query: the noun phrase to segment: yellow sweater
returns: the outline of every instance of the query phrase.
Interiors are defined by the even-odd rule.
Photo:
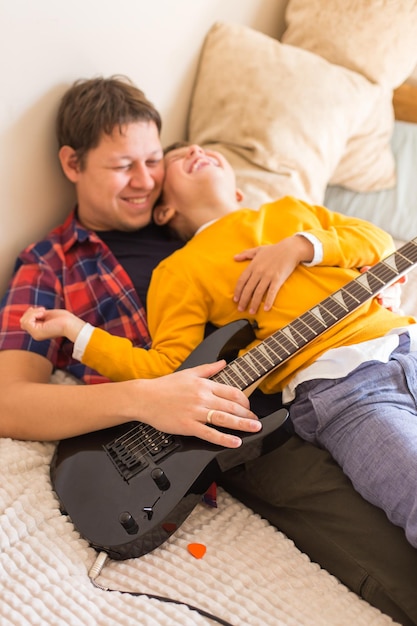
[[[204,229],[179,250],[158,265],[153,274],[148,294],[148,325],[153,342],[151,350],[134,348],[129,340],[111,335],[100,329],[95,329],[83,357],[83,362],[113,380],[156,377],[175,371],[203,339],[206,321],[221,326],[246,316],[238,311],[233,299],[234,288],[246,264],[234,261],[234,255],[248,248],[277,242],[298,232],[312,233],[323,245],[323,261],[314,267],[299,265],[279,291],[272,310],[264,312],[262,306],[254,318],[257,324],[256,341],[248,346],[245,351],[290,322],[357,276],[359,266],[373,265],[394,250],[392,239],[388,234],[368,222],[338,214],[320,206],[311,206],[289,196],[261,207],[259,211],[243,209],[232,212]],[[415,319],[391,313],[372,299],[310,343],[267,377],[260,387],[266,392],[280,391],[298,370],[309,365],[328,349],[357,343],[382,336],[391,329],[414,323]]]

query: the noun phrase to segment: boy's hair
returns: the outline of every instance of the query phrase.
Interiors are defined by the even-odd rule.
[[[75,150],[80,166],[83,167],[86,153],[98,145],[103,134],[110,135],[117,126],[120,131],[123,125],[140,121],[154,122],[160,133],[162,124],[160,114],[139,88],[125,76],[112,76],[108,78],[81,79],[75,82],[63,96],[58,111],[56,125],[56,131],[59,147],[67,145]]]

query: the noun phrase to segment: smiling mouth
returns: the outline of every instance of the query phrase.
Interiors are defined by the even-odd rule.
[[[189,173],[192,173],[206,166],[213,165],[216,167],[220,166],[219,162],[214,157],[204,156],[193,161],[189,170]]]
[[[124,201],[138,206],[142,206],[148,203],[148,199],[147,195],[146,197],[136,198],[138,197],[130,198],[123,198]]]

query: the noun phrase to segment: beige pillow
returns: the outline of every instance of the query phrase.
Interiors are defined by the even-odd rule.
[[[287,27],[282,37],[283,42],[303,48],[321,56],[331,62],[351,69],[364,75],[371,81],[384,85],[390,89],[397,87],[409,77],[417,62],[417,0],[289,0],[285,15]]]
[[[331,63],[313,53],[282,43],[242,25],[218,23],[210,29],[204,44],[192,97],[189,120],[188,137],[191,141],[225,150],[228,156],[234,155],[241,185],[249,172],[255,172],[250,183],[252,187],[260,177],[270,182],[267,194],[272,199],[290,193],[316,203],[323,203],[325,188],[344,154],[348,142],[360,137],[364,126],[374,120],[373,113],[383,98],[384,90],[356,73]],[[381,158],[381,151],[374,155],[374,166],[379,162],[392,178],[393,164],[389,153],[386,159]],[[359,174],[369,165],[369,154],[362,162],[360,150],[350,167]]]
[[[393,90],[411,74],[417,62],[417,0],[325,0],[289,0],[285,15],[287,27],[282,36],[282,42],[302,48],[321,56],[330,62],[340,65],[362,74],[370,80],[383,86],[385,93],[375,110],[364,124],[357,135],[349,140],[345,153],[329,183],[343,185],[355,191],[375,191],[392,187],[395,183],[395,175],[390,146],[394,117],[392,105]],[[361,173],[354,165],[359,155],[364,166]]]
[[[330,180],[329,184],[342,186],[357,192],[373,192],[391,188],[396,184],[395,162],[391,148],[391,140],[394,124],[394,113],[392,101],[392,91],[384,89],[382,95],[369,116],[361,125],[358,131],[348,141],[345,151]]]

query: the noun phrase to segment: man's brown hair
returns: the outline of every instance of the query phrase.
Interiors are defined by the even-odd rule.
[[[117,126],[121,130],[123,125],[140,121],[154,122],[160,133],[162,124],[160,114],[139,88],[125,76],[112,76],[108,78],[81,79],[75,82],[67,91],[62,98],[57,115],[56,131],[59,147],[67,145],[75,150],[80,166],[83,167],[84,159],[87,152],[98,145],[103,134],[110,135]]]

